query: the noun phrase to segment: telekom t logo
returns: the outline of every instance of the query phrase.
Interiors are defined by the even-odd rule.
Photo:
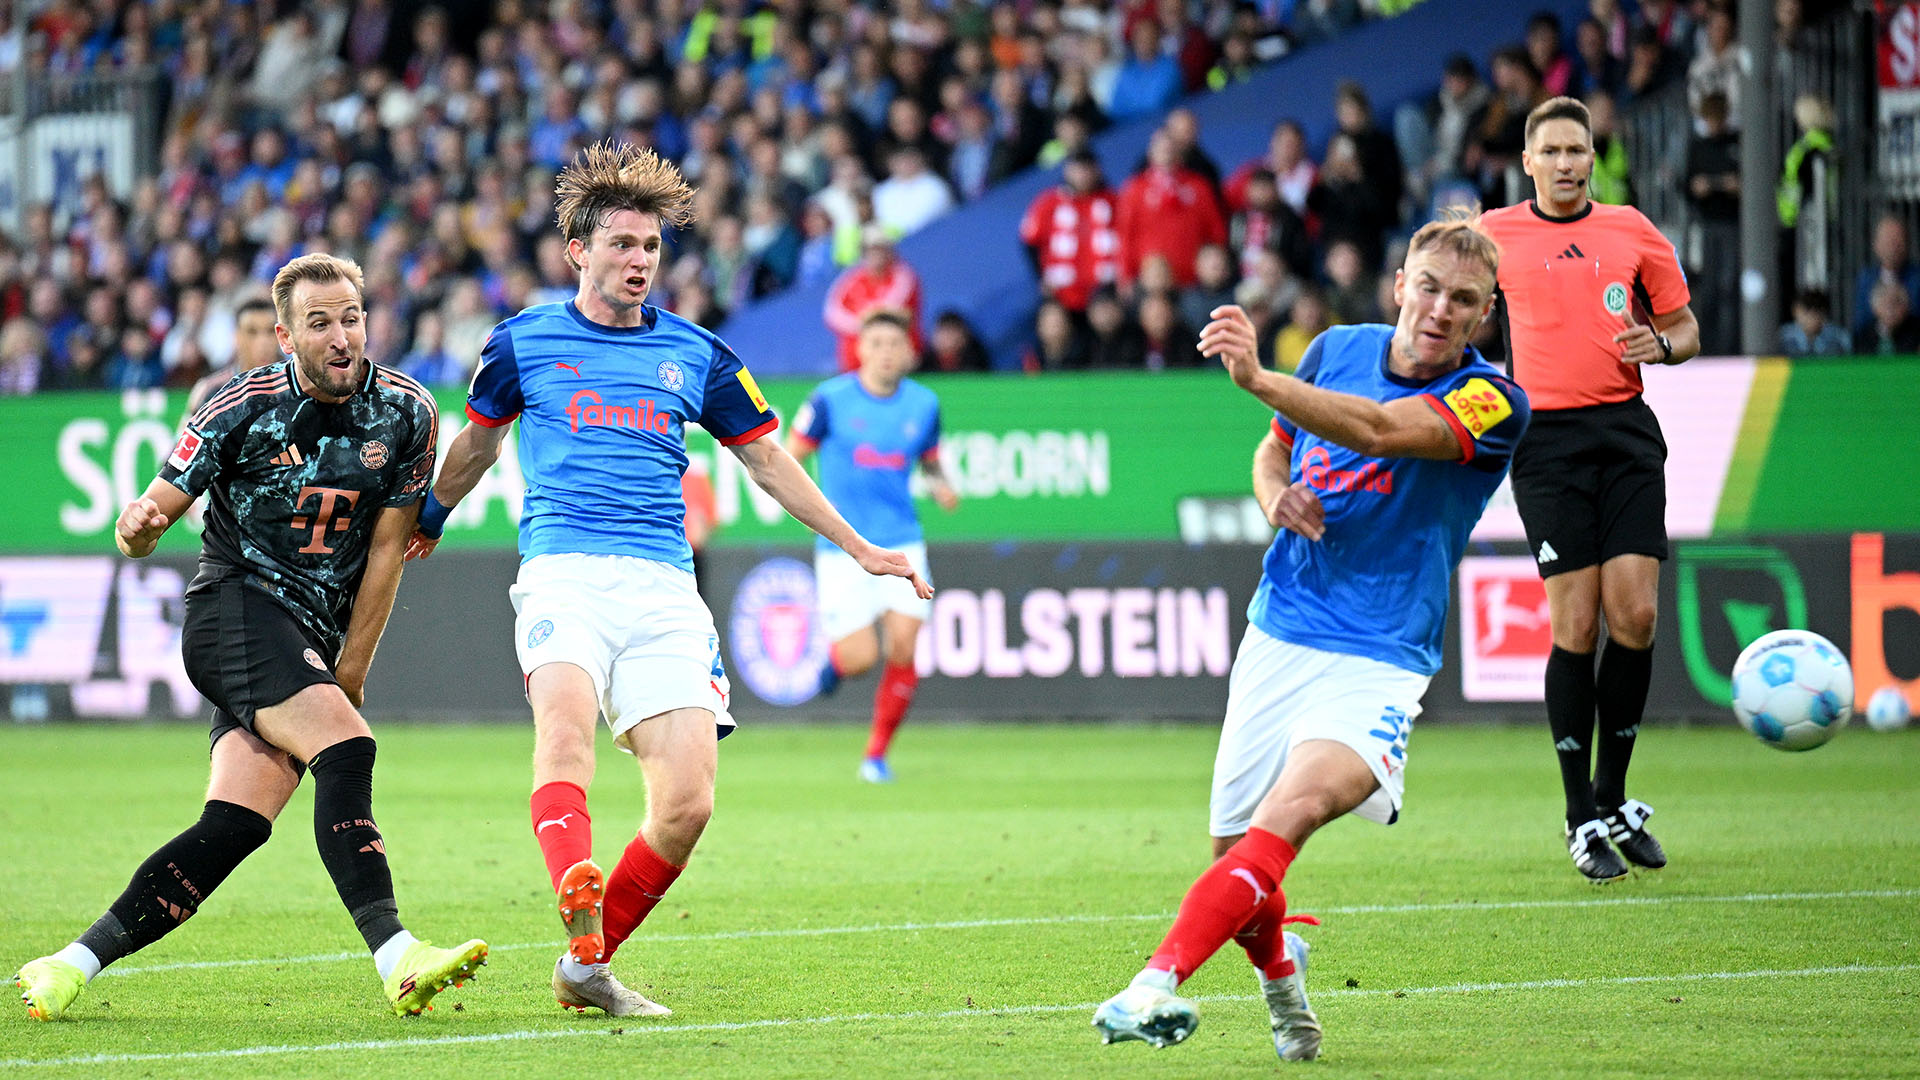
[[[296,499],[295,508],[304,509],[310,497],[319,496],[319,509],[311,517],[304,513],[296,515],[289,523],[294,530],[312,529],[311,541],[300,549],[300,553],[333,553],[334,549],[325,544],[327,532],[344,532],[350,524],[352,511],[360,492],[326,487],[302,487]]]

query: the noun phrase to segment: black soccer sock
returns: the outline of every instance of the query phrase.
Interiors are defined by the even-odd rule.
[[[1577,826],[1598,816],[1590,773],[1595,714],[1596,683],[1593,655],[1570,652],[1556,645],[1552,649],[1546,666],[1545,691],[1548,719],[1562,777],[1568,824]]]
[[[1601,812],[1612,814],[1624,800],[1625,780],[1650,687],[1653,649],[1634,649],[1610,639],[1602,652],[1595,687],[1599,726],[1594,784],[1595,801]]]
[[[371,737],[357,737],[332,745],[314,756],[309,767],[315,782],[314,825],[317,850],[342,900],[371,952],[402,930],[382,836],[372,818],[371,802],[376,743]]]
[[[78,940],[106,966],[155,942],[186,921],[244,859],[268,840],[272,829],[269,820],[251,809],[224,801],[209,800],[197,822],[152,853],[135,872],[126,890]]]

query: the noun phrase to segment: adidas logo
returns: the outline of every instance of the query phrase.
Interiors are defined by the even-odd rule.
[[[1555,743],[1555,750],[1563,752],[1569,752],[1576,751],[1582,748],[1582,744],[1574,737],[1568,736]]]
[[[1540,547],[1537,557],[1537,562],[1542,565],[1557,560],[1557,553],[1548,542],[1543,542]]]
[[[1580,259],[1585,257],[1576,244],[1571,244],[1556,258],[1565,259]]]
[[[271,464],[281,466],[296,466],[304,463],[305,457],[296,445],[288,444],[281,453],[269,460]]]

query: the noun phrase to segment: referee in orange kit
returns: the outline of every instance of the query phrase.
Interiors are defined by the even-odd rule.
[[[1625,797],[1625,778],[1650,686],[1660,561],[1666,559],[1664,441],[1656,418],[1642,398],[1641,364],[1678,364],[1699,353],[1699,335],[1683,270],[1674,247],[1644,215],[1630,207],[1595,204],[1588,193],[1594,157],[1589,110],[1577,100],[1556,96],[1528,115],[1522,163],[1536,186],[1532,201],[1483,214],[1483,226],[1499,243],[1503,253],[1497,277],[1513,375],[1533,402],[1533,423],[1517,449],[1511,471],[1512,490],[1549,599],[1553,645],[1544,681],[1547,712],[1566,795],[1568,849],[1578,871],[1595,884],[1619,880],[1633,865],[1658,870],[1667,857],[1645,825],[1652,808]],[[1604,614],[1608,641],[1595,666],[1600,616]]]

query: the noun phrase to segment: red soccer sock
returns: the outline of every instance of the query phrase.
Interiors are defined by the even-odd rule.
[[[591,858],[591,823],[584,789],[570,782],[555,781],[543,785],[534,792],[530,800],[531,822],[556,892],[564,872],[576,863]]]
[[[1182,982],[1248,923],[1262,907],[1277,899],[1286,870],[1297,853],[1291,844],[1275,834],[1253,827],[1244,838],[1200,875],[1183,900],[1175,922],[1146,967],[1171,971]]]
[[[604,902],[603,932],[605,940],[605,960],[610,961],[618,947],[630,936],[662,898],[685,867],[669,863],[656,853],[641,834],[630,843],[609,877]]]
[[[1294,965],[1285,948],[1284,927],[1296,923],[1319,925],[1319,920],[1311,915],[1288,915],[1284,890],[1276,889],[1235,936],[1253,964],[1266,979],[1277,979],[1293,974]]]
[[[903,665],[889,664],[884,667],[875,698],[872,725],[866,752],[867,758],[881,758],[886,755],[892,738],[904,719],[917,689],[918,673],[913,663]]]

